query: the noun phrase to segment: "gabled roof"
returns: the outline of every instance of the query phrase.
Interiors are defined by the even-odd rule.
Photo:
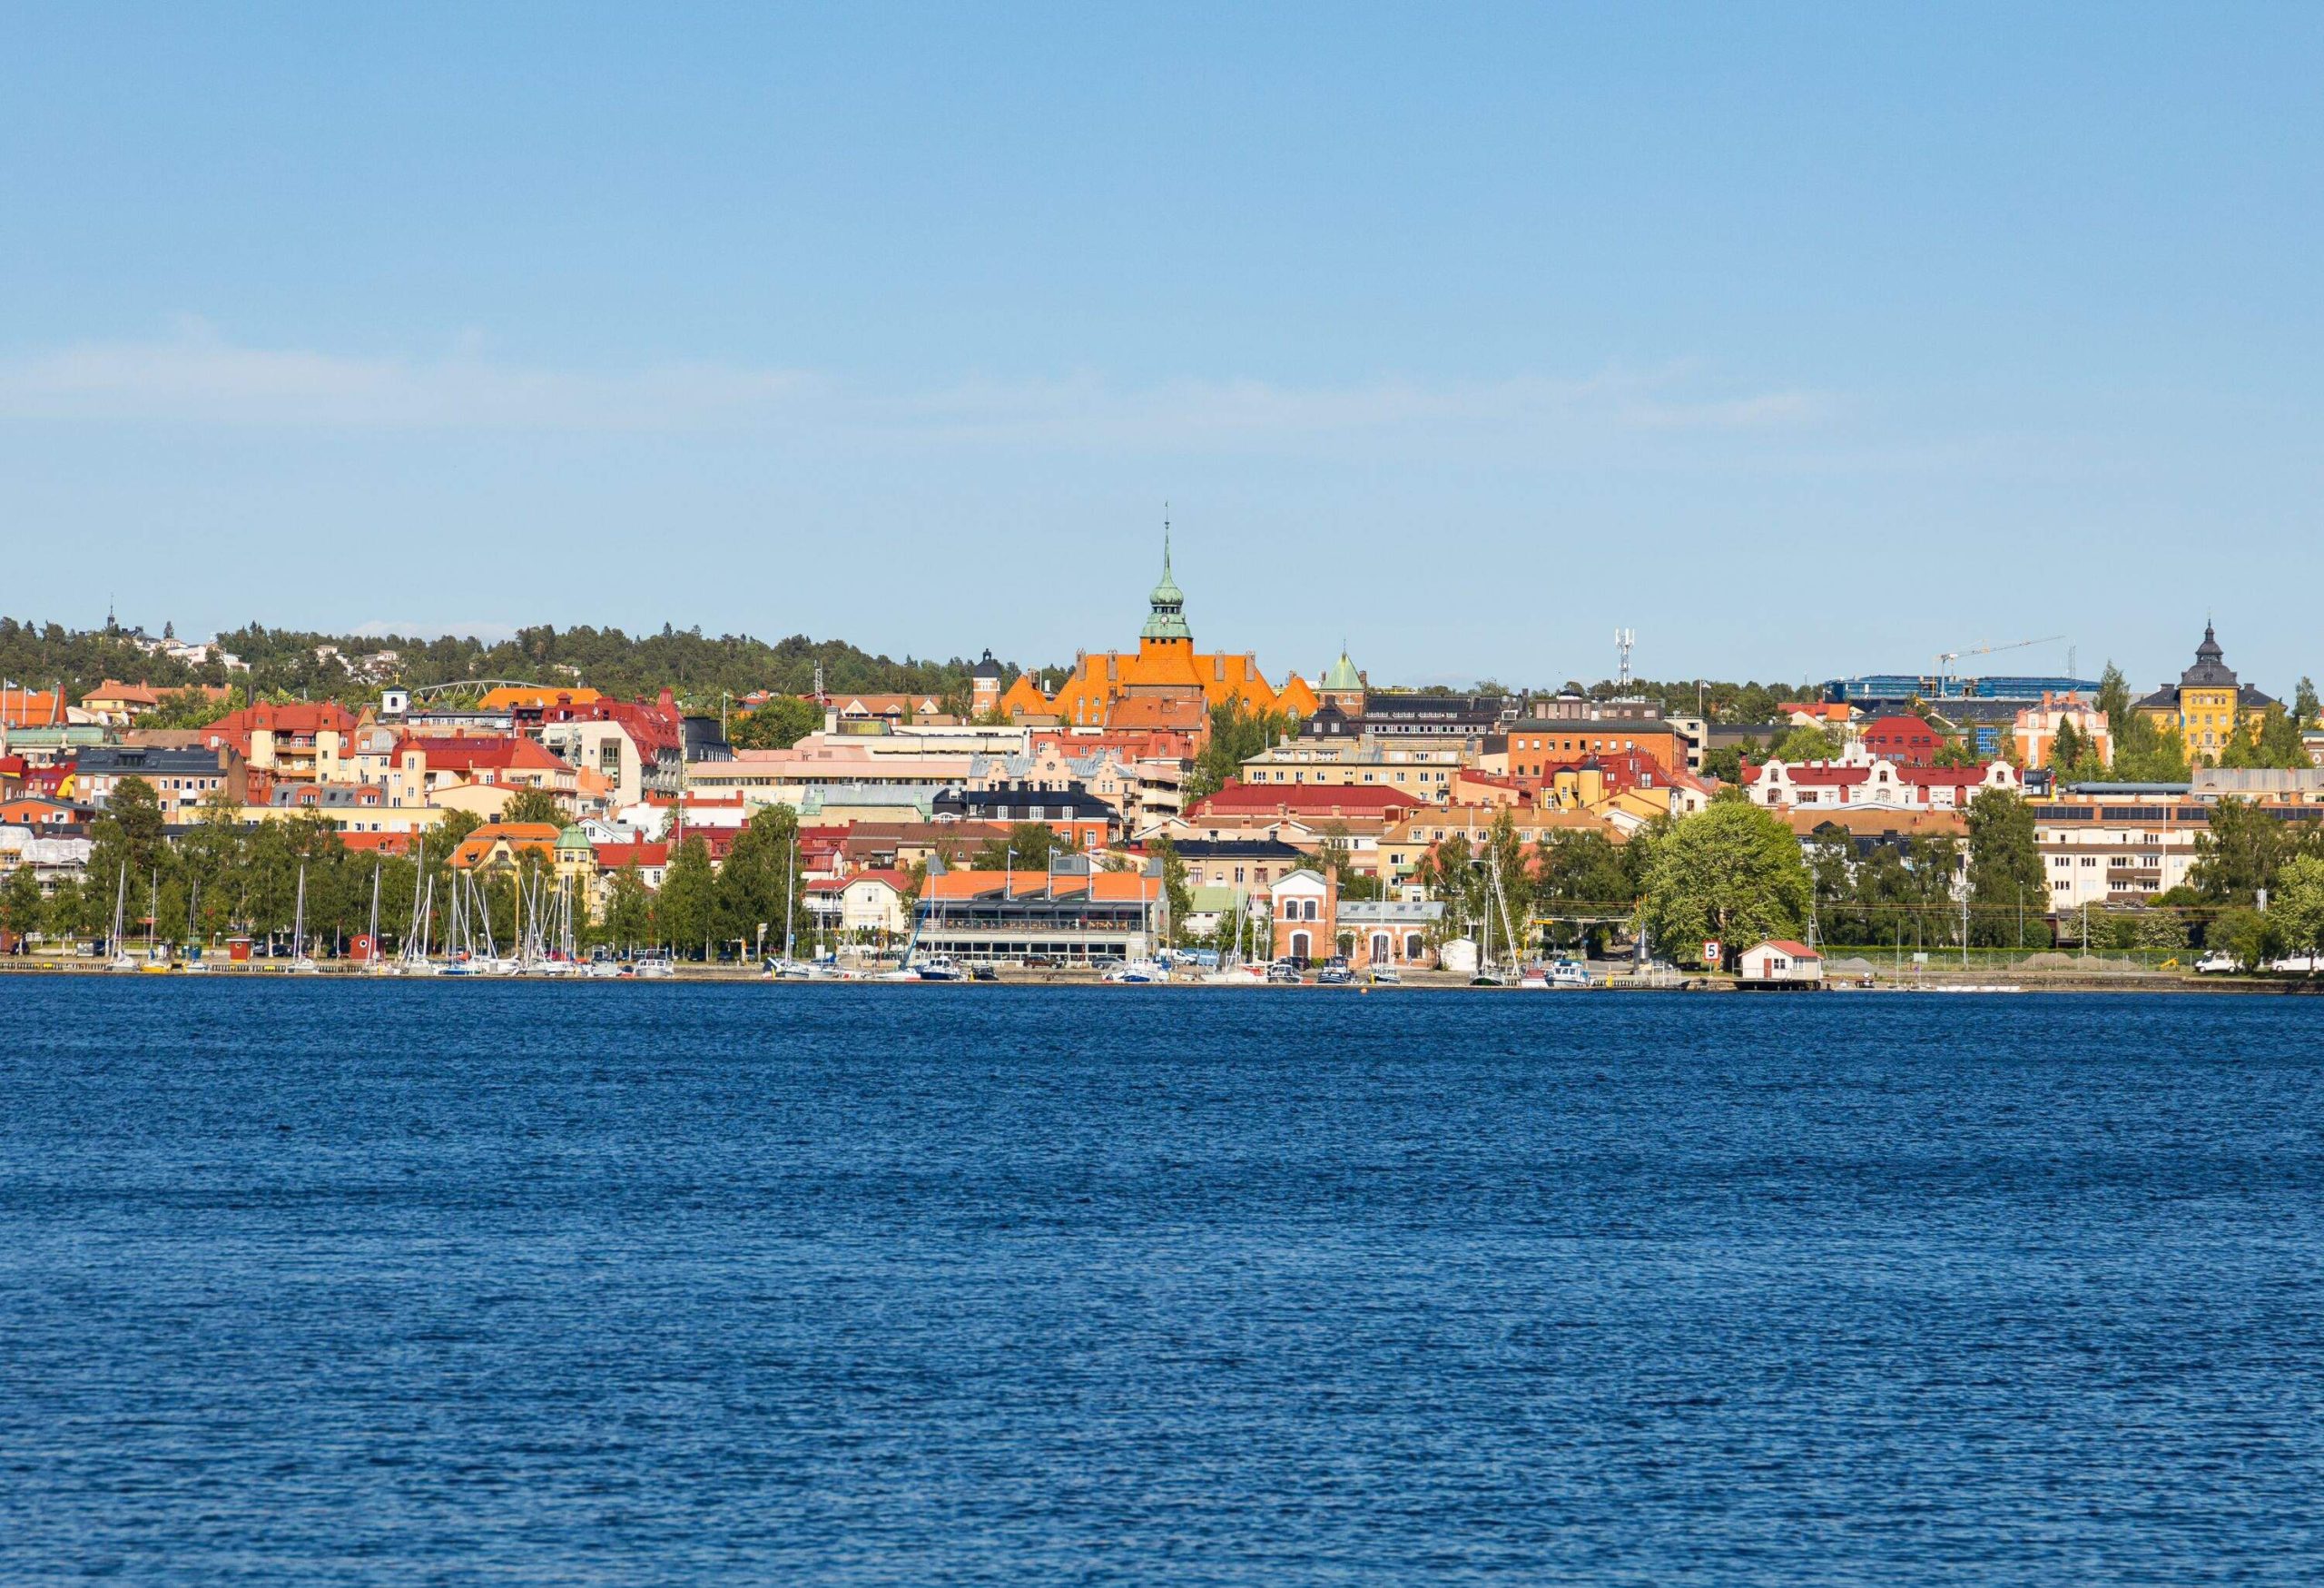
[[[859,870],[844,876],[814,880],[805,883],[806,892],[820,893],[841,893],[852,884],[868,882],[884,885],[901,896],[908,890],[909,882],[902,872],[889,868]]]

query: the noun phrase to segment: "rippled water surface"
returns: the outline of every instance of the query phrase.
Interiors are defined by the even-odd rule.
[[[2324,1579],[2324,1000],[1380,994],[1116,989],[164,982],[0,977],[0,1581],[157,1583],[795,1582],[2312,1583]]]

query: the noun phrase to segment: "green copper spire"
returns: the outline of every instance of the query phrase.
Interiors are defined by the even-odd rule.
[[[1171,569],[1168,521],[1166,515],[1164,567],[1160,580],[1150,594],[1150,616],[1141,631],[1141,639],[1175,640],[1191,640],[1191,633],[1184,616],[1184,595],[1174,580]]]

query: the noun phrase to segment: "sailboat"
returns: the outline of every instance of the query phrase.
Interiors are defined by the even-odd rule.
[[[168,950],[158,939],[158,867],[152,874],[149,894],[148,937],[142,971],[150,973],[169,972],[171,965]]]
[[[191,884],[186,936],[186,956],[182,968],[188,973],[210,973],[212,967],[204,953],[199,932],[198,915],[200,882],[197,877]]]
[[[135,960],[127,952],[123,939],[125,902],[126,868],[125,862],[121,868],[117,886],[116,904],[110,937],[110,953],[105,969],[114,972],[134,972],[137,968]]]
[[[375,862],[374,883],[368,931],[368,946],[365,972],[371,974],[394,974],[398,971],[396,965],[382,956],[379,948],[379,899],[383,864]]]
[[[1497,860],[1489,843],[1486,849],[1488,880],[1492,896],[1483,910],[1483,929],[1477,972],[1471,979],[1471,986],[1501,987],[1507,985],[1507,981],[1492,954],[1492,930],[1495,904],[1500,898]]]
[[[302,862],[300,872],[294,913],[293,938],[293,957],[286,971],[291,973],[316,973],[320,967],[308,952],[305,932],[306,868]]]

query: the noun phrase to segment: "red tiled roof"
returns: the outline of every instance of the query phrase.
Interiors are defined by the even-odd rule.
[[[867,869],[842,877],[813,880],[805,884],[808,893],[839,893],[851,884],[864,881],[875,881],[884,883],[900,894],[905,892],[909,884],[904,873],[893,869]]]
[[[490,770],[563,770],[566,764],[531,738],[516,735],[478,736],[414,736],[404,741],[400,748],[420,750],[430,770],[457,771]]]
[[[594,845],[596,863],[601,869],[618,869],[633,862],[642,868],[667,865],[670,843],[660,841],[636,841],[630,843],[601,843]]]

